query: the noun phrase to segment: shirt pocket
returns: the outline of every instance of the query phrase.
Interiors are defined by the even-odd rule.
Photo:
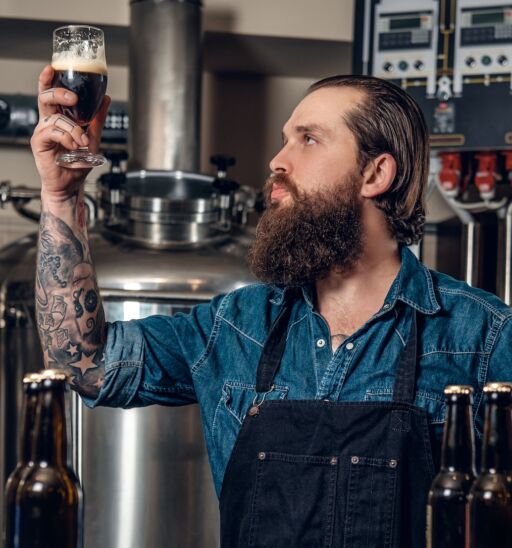
[[[425,409],[427,413],[427,419],[429,424],[444,424],[446,413],[446,406],[443,395],[432,392],[418,390],[416,394],[414,402],[415,406]],[[391,401],[393,397],[393,387],[376,387],[378,388],[367,389],[365,394],[364,401]]]
[[[228,447],[230,452],[235,442],[246,415],[253,402],[256,395],[255,384],[245,383],[238,381],[226,381],[223,385],[220,398],[216,407],[212,425],[212,434],[213,440],[218,449],[223,453]],[[272,390],[264,395],[264,401],[275,400],[282,400],[286,398],[289,390],[288,386],[274,385]],[[262,402],[263,396],[258,396],[258,402]],[[226,453],[225,457],[230,458]]]

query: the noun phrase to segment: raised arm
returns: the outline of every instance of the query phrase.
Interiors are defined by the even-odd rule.
[[[84,135],[82,129],[71,120],[58,113],[58,106],[74,104],[76,96],[64,89],[51,89],[53,72],[51,67],[45,67],[39,78],[39,107],[40,119],[31,141],[31,145],[42,185],[41,202],[41,215],[36,278],[36,312],[38,328],[44,355],[45,367],[57,367],[69,372],[72,389],[93,398],[99,393],[104,377],[103,349],[105,342],[105,325],[104,314],[90,253],[86,227],[83,194],[83,184],[89,171],[61,168],[55,164],[55,159],[62,149],[75,149],[88,143],[82,140]],[[97,150],[109,102],[107,98],[89,129],[90,150]]]

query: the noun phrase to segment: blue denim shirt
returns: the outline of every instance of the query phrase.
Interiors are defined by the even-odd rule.
[[[333,401],[375,401],[392,399],[395,368],[408,336],[414,308],[418,311],[419,345],[419,372],[415,404],[426,409],[432,429],[441,429],[445,414],[442,389],[448,384],[469,384],[475,388],[474,410],[476,434],[480,437],[482,428],[482,388],[487,381],[512,379],[511,345],[512,341],[512,310],[495,296],[424,267],[406,247],[401,249],[402,265],[381,309],[333,353],[327,322],[314,308],[310,290],[304,289],[294,304],[288,329],[287,345],[275,382],[275,389],[266,396],[270,399],[327,399]],[[254,397],[256,372],[261,351],[272,323],[282,307],[285,289],[268,284],[254,284],[196,306],[191,313],[171,316],[151,316],[144,319],[109,324],[105,353],[106,375],[104,384],[96,401],[84,397],[87,406],[103,405],[127,408],[152,404],[178,405],[200,402],[208,451],[217,494],[220,490],[225,470],[244,417]]]

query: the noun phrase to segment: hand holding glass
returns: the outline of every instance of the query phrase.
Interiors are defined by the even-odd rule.
[[[85,132],[98,111],[105,95],[107,83],[107,68],[106,64],[104,35],[102,30],[91,26],[73,26],[59,27],[54,31],[52,65],[54,72],[52,87],[61,87],[66,88],[78,95],[78,102],[72,107],[60,107],[61,113],[80,125]],[[104,156],[90,152],[87,147],[82,147],[74,151],[66,151],[57,158],[56,163],[61,166],[71,168],[88,168],[105,164],[106,160]]]

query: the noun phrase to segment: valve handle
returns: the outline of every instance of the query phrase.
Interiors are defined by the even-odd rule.
[[[104,154],[107,159],[111,162],[111,169],[109,172],[105,173],[99,177],[100,183],[111,190],[119,190],[122,185],[126,182],[126,173],[120,170],[120,163],[128,158],[127,152],[123,150],[106,150]]]
[[[106,150],[104,153],[105,157],[110,161],[111,165],[111,172],[115,168],[119,168],[121,162],[128,159],[128,153],[123,150]]]
[[[227,173],[228,168],[233,166],[236,164],[236,160],[233,156],[218,154],[210,156],[210,163],[215,166],[219,172]]]

